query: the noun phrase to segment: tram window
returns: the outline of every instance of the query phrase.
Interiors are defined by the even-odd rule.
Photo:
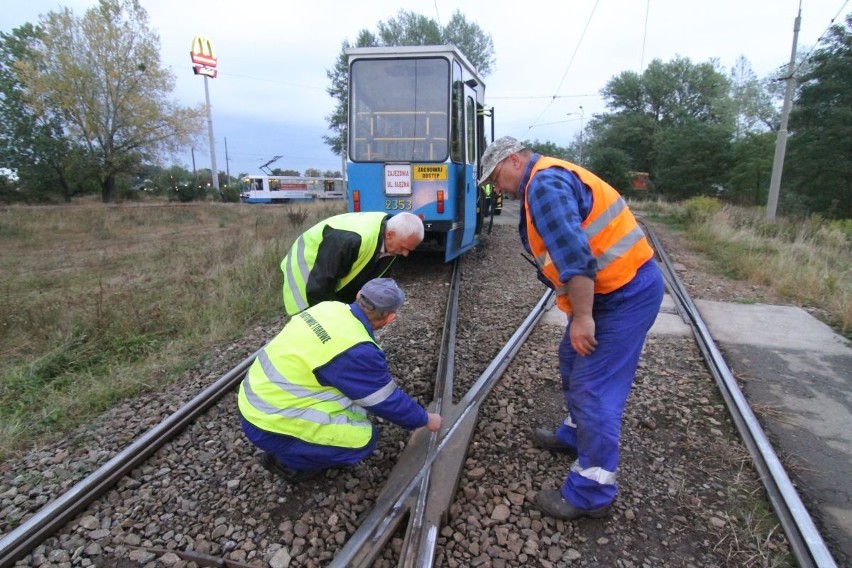
[[[468,147],[467,150],[467,162],[473,164],[475,159],[475,148],[476,140],[475,133],[476,111],[475,103],[472,97],[468,96],[467,98],[466,125],[467,130],[466,139]]]
[[[437,57],[412,59],[364,59],[353,62],[351,70],[351,109],[350,157],[356,161],[373,161],[394,160],[409,161],[446,160],[446,144],[449,98],[448,78],[450,65],[446,59]],[[443,148],[440,156],[435,155]]]
[[[465,163],[464,150],[464,108],[463,104],[464,90],[464,86],[461,67],[458,62],[454,62],[453,67],[453,72],[451,132],[451,157],[454,162],[461,163]]]

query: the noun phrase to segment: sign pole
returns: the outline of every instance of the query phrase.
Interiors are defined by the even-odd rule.
[[[217,74],[217,59],[213,50],[212,41],[197,35],[193,40],[190,54],[193,64],[193,72],[197,75],[203,75],[204,79],[205,94],[211,164],[211,179],[213,188],[219,193],[221,201],[225,201],[224,193],[220,190],[215,150],[215,140],[213,130],[212,115],[209,92],[208,77],[215,78]]]
[[[208,78],[205,74],[204,81],[207,112],[208,129],[210,152],[212,180],[212,184],[214,188],[219,194],[223,202],[224,200],[224,196],[221,191],[219,183],[215,149],[215,141],[213,129],[212,117],[208,84]]]

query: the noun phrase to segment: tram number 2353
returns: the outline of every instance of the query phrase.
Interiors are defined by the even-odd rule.
[[[409,199],[387,199],[385,205],[385,210],[412,210],[412,201]]]

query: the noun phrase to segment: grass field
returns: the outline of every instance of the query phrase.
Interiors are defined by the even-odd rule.
[[[92,204],[48,207],[11,207],[0,209],[0,428],[0,459],[26,442],[66,428],[143,389],[157,388],[157,381],[167,381],[213,346],[241,336],[249,326],[282,314],[280,262],[296,235],[322,218],[344,211],[343,201],[312,204],[268,206],[212,203],[113,205]]]

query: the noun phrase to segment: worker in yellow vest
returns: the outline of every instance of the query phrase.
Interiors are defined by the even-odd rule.
[[[238,403],[244,433],[251,442],[263,451],[259,459],[262,466],[291,484],[313,478],[326,469],[353,465],[368,457],[376,446],[378,433],[367,416],[367,411],[409,430],[424,427],[433,432],[440,430],[441,416],[427,411],[399,388],[390,374],[384,352],[375,341],[374,332],[393,322],[404,301],[404,294],[391,278],[379,278],[368,281],[357,294],[355,302],[350,304],[333,301],[322,302],[292,317],[278,335],[261,350],[241,384],[238,395]]]
[[[383,276],[397,256],[406,256],[421,243],[424,237],[424,224],[418,216],[408,212],[401,212],[392,216],[381,212],[360,212],[341,214],[325,219],[307,230],[296,239],[280,265],[284,277],[283,296],[286,314],[291,316],[322,301],[334,300],[346,303],[353,303],[357,291],[370,279]]]
[[[521,200],[519,231],[524,250],[532,256],[540,280],[555,291],[557,307],[567,314],[566,328],[558,353],[563,392],[569,415],[556,429],[539,428],[531,433],[532,443],[549,450],[568,453],[576,457],[560,490],[539,490],[535,502],[549,516],[567,520],[608,515],[615,496],[622,414],[634,377],[645,338],[657,315],[664,292],[662,274],[653,259],[654,251],[624,200],[613,187],[589,171],[570,162],[538,155],[510,136],[495,140],[483,154],[480,184],[493,183],[496,192]]]

